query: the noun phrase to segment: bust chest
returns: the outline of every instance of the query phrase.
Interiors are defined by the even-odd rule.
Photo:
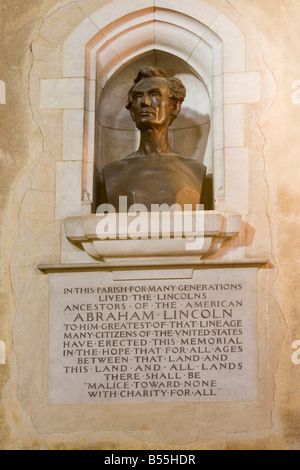
[[[103,172],[108,202],[118,207],[119,196],[127,196],[127,203],[128,207],[134,204],[144,204],[150,211],[153,204],[167,204],[170,206],[176,203],[182,205],[187,204],[191,204],[195,205],[200,203],[203,180],[203,171],[204,166],[195,162],[192,166],[189,161],[178,156],[156,156],[154,157],[135,157],[122,160],[108,165],[104,168]]]

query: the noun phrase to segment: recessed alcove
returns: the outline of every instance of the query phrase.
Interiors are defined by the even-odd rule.
[[[137,150],[139,143],[139,132],[131,118],[129,111],[125,107],[128,97],[128,92],[139,70],[144,66],[158,67],[166,71],[169,76],[175,76],[181,79],[188,91],[180,113],[169,129],[169,138],[171,147],[177,153],[205,164],[207,168],[208,179],[212,181],[213,171],[213,135],[211,126],[212,112],[212,99],[204,80],[186,62],[171,54],[156,50],[152,50],[131,60],[117,71],[108,81],[104,87],[96,86],[95,159],[95,169],[93,207],[94,213],[98,205],[102,203],[99,188],[101,171],[104,165],[112,161],[120,159]],[[98,67],[97,84],[101,79],[101,71]],[[207,201],[206,209],[213,209]],[[212,193],[206,198],[212,201]],[[207,68],[212,68],[207,63]]]
[[[208,181],[214,180],[213,192],[210,182],[210,202],[206,209],[214,209],[217,198],[224,198],[224,144],[223,41],[211,28],[197,19],[175,10],[156,7],[151,7],[133,11],[104,24],[101,9],[79,26],[77,33],[70,36],[65,43],[65,76],[82,74],[82,66],[74,70],[74,60],[69,60],[74,53],[74,46],[80,33],[87,41],[89,28],[91,36],[81,54],[85,64],[84,123],[83,142],[82,194],[85,205],[90,197],[92,210],[94,212],[99,199],[95,187],[95,171],[99,172],[107,160],[119,158],[119,151],[123,156],[135,150],[138,144],[138,134],[130,120],[130,115],[124,108],[126,103],[128,90],[137,74],[139,64],[158,65],[172,75],[180,75],[188,90],[188,97],[180,117],[175,121],[172,130],[175,151],[191,157],[203,159],[208,169]],[[95,35],[95,24],[101,29]],[[105,113],[105,102],[109,111]]]

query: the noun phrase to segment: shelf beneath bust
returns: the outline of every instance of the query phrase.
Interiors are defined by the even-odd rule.
[[[189,212],[126,213],[115,214],[114,213],[73,217],[69,217],[64,220],[64,227],[66,236],[69,241],[82,249],[97,261],[107,262],[136,264],[138,260],[143,263],[154,262],[152,263],[172,262],[177,265],[179,260],[185,262],[196,262],[202,258],[215,252],[223,242],[239,233],[241,224],[241,215],[236,213],[223,213],[215,211],[207,211]]]

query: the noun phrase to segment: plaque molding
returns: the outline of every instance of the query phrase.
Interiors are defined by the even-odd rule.
[[[237,268],[242,267],[246,268],[261,267],[266,266],[269,262],[269,258],[249,258],[233,260],[202,260],[196,261],[172,259],[162,262],[155,260],[143,260],[135,261],[130,264],[121,262],[111,262],[83,264],[84,263],[62,264],[41,264],[36,267],[43,273],[68,272],[75,272],[79,271],[84,272],[92,271],[113,270],[120,269],[125,270],[131,267],[143,269],[146,268],[165,268],[166,266],[169,268],[194,268],[202,269],[233,268]]]

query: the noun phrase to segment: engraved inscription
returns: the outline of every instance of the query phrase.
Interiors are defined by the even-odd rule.
[[[50,274],[51,284],[49,391],[49,403],[87,403],[153,401],[161,402],[174,401],[201,401],[256,400],[256,270],[252,269],[195,271],[193,280],[134,281],[123,281],[115,282],[109,278],[110,273],[60,274]]]

